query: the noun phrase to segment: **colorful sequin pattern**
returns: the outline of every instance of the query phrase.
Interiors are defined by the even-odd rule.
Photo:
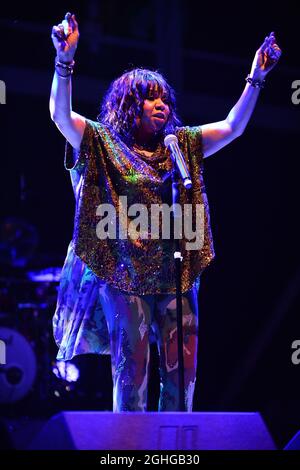
[[[66,152],[66,168],[70,169],[74,190],[77,197],[74,236],[75,253],[98,277],[121,291],[142,295],[158,293],[175,293],[175,267],[173,259],[174,246],[172,241],[164,239],[139,238],[135,239],[128,237],[124,239],[116,238],[98,239],[96,231],[99,217],[96,213],[97,207],[105,203],[112,204],[116,209],[117,226],[121,223],[120,196],[126,196],[127,208],[136,203],[143,203],[150,213],[152,204],[168,203],[171,207],[171,177],[172,161],[167,148],[150,158],[131,150],[111,130],[99,123],[87,120],[80,151],[75,166],[70,163],[72,156],[72,147],[67,143]],[[190,204],[192,208],[201,203],[204,207],[204,243],[200,250],[186,250],[186,239],[179,240],[183,257],[182,270],[182,292],[189,290],[205,268],[210,263],[214,256],[213,244],[210,226],[209,209],[203,179],[203,159],[201,139],[201,127],[183,127],[177,129],[176,134],[191,175],[193,186],[192,190],[186,190],[179,181],[180,204]],[[131,223],[128,217],[127,226]]]

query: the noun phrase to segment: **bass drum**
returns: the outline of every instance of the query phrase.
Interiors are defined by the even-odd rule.
[[[0,327],[0,404],[16,402],[26,396],[33,386],[36,377],[37,367],[36,356],[31,346],[24,336],[12,329]]]

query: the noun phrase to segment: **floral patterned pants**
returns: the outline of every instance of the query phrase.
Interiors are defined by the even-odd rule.
[[[160,388],[159,411],[177,411],[179,402],[178,389],[177,329],[176,320],[176,294],[159,294],[139,296],[122,292],[106,284],[100,285],[100,296],[102,308],[104,312],[109,330],[111,354],[113,385],[113,408],[115,412],[126,411],[146,411],[147,399],[148,370],[150,351],[150,339],[154,332],[158,347],[160,362]],[[185,409],[191,412],[196,377],[197,355],[198,301],[197,297],[198,291],[195,285],[192,289],[183,294],[182,308],[183,318],[183,335],[185,398]]]

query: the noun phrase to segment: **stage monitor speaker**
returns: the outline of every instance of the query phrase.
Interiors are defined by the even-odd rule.
[[[252,450],[256,449],[271,450],[275,449],[274,443],[260,414],[253,412],[234,413],[198,412],[189,413],[183,412],[149,412],[145,413],[137,412],[116,413],[108,412],[84,412],[62,412],[52,417],[31,444],[30,449],[38,449],[121,450],[243,450]]]
[[[298,431],[295,435],[284,448],[284,450],[300,450],[300,431]]]

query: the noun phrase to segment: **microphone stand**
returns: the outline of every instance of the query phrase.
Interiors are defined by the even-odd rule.
[[[174,242],[174,258],[175,266],[176,288],[176,299],[177,321],[177,338],[178,360],[178,376],[179,400],[178,411],[185,411],[184,386],[184,366],[183,343],[182,312],[182,303],[181,280],[181,263],[183,259],[180,249],[180,240],[174,236],[175,223],[177,219],[181,225],[182,221],[182,211],[179,211],[176,204],[180,204],[179,189],[178,179],[176,177],[178,173],[175,162],[174,162],[172,170],[172,200],[174,211],[170,211],[173,215],[171,219],[171,237]]]

